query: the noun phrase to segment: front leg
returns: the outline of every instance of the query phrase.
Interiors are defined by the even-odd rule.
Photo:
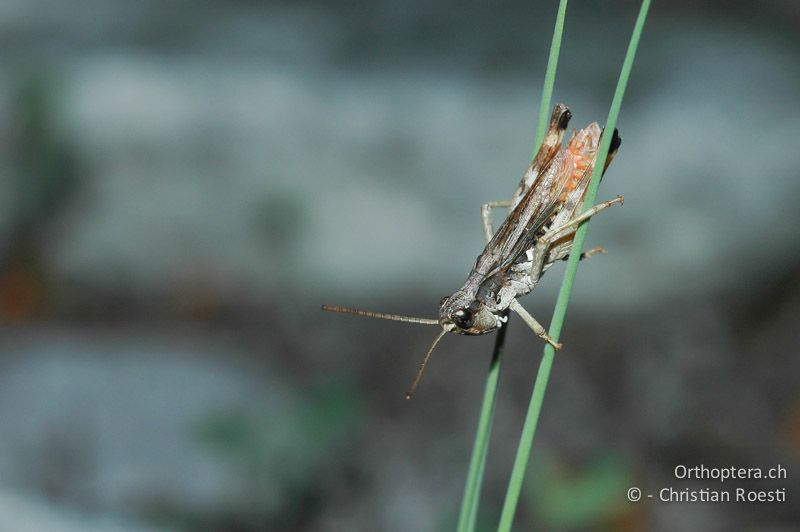
[[[481,208],[481,214],[485,238],[487,243],[490,241],[493,235],[493,231],[491,221],[491,210],[494,208],[510,208],[512,205],[512,200],[500,200],[496,201],[493,201],[483,204]]]
[[[562,345],[552,339],[542,325],[537,322],[533,316],[526,311],[515,298],[510,305],[510,309],[517,313],[535,334],[550,344],[556,349],[560,349]]]

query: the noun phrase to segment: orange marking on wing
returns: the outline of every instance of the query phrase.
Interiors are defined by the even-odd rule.
[[[573,190],[586,171],[592,171],[599,145],[600,136],[602,132],[597,123],[593,123],[580,131],[574,134],[567,145],[566,149],[572,156],[574,164],[574,171],[565,188],[561,197],[562,201],[570,191]]]

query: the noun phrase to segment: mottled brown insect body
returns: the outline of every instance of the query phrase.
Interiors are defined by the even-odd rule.
[[[407,396],[411,396],[428,359],[439,340],[448,332],[469,335],[480,335],[495,331],[507,322],[509,310],[517,313],[538,336],[560,349],[560,345],[553,341],[544,329],[518,302],[519,298],[531,292],[547,269],[554,263],[569,256],[576,231],[580,224],[598,212],[624,199],[620,196],[583,211],[603,131],[596,122],[578,131],[574,131],[566,147],[562,149],[563,137],[572,115],[566,105],[558,104],[553,110],[548,131],[536,156],[524,174],[511,200],[489,202],[482,206],[482,218],[487,244],[461,288],[441,301],[438,320],[384,314],[341,307],[323,306],[324,310],[402,321],[440,325],[442,330],[429,349]],[[496,232],[492,230],[490,215],[492,208],[509,208],[509,213]],[[604,170],[609,166],[621,143],[620,137],[615,129]],[[603,249],[598,248],[582,254],[583,259]]]

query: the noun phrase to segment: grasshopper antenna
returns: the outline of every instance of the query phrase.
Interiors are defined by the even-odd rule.
[[[340,313],[396,321],[429,325],[439,325],[439,321],[435,319],[423,318],[399,315],[376,312],[353,308],[330,305],[322,305],[322,310],[324,311]]]
[[[439,342],[445,335],[448,332],[444,329],[435,339],[432,344],[423,360],[415,377],[408,391],[405,396],[405,400],[410,400],[412,397],[415,391],[429,359],[433,351]]]

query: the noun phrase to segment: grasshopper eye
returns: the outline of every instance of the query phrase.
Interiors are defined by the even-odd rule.
[[[468,309],[459,309],[452,313],[451,318],[455,325],[461,329],[468,329],[473,326],[474,318],[473,313]]]

